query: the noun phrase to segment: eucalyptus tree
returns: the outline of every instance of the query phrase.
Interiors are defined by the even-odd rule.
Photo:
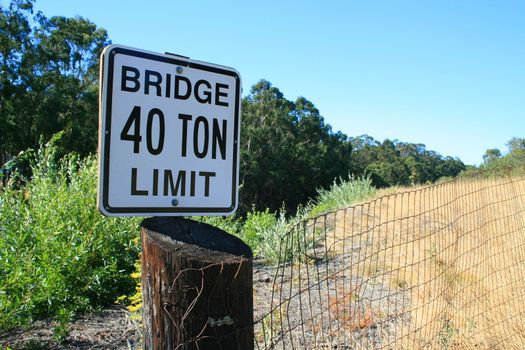
[[[69,18],[60,16],[48,18],[40,12],[34,13],[34,0],[12,0],[8,6],[0,7],[0,59],[2,67],[0,75],[0,122],[3,131],[0,135],[0,155],[2,163],[22,150],[37,147],[41,140],[46,140],[59,131],[64,131],[63,147],[65,152],[75,151],[85,155],[96,150],[98,122],[98,67],[101,50],[109,43],[107,32],[88,20],[81,17]]]

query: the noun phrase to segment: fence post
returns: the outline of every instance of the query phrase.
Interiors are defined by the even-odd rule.
[[[254,349],[253,316],[252,253],[249,247],[237,238],[213,226],[181,218],[167,217],[155,217],[142,221],[142,270],[144,341],[146,349],[192,349],[236,349],[241,350]]]

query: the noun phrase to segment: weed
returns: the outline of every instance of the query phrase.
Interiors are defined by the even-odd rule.
[[[408,282],[404,279],[399,276],[393,276],[391,280],[392,285],[400,289],[404,289],[408,287]]]
[[[372,180],[368,177],[356,178],[351,176],[346,180],[340,179],[336,179],[328,190],[322,189],[318,189],[318,194],[310,213],[310,217],[314,217],[320,214],[332,211],[338,209],[348,207],[359,201],[371,198],[376,193],[376,189],[372,185]]]
[[[441,345],[444,349],[448,349],[451,344],[453,337],[456,335],[457,331],[453,324],[450,320],[444,320],[443,328],[442,328],[440,333],[439,336],[439,340]]]
[[[270,313],[265,316],[262,321],[262,328],[261,333],[256,335],[260,340],[266,338],[266,342],[271,341],[272,337],[281,332],[281,326],[285,321],[287,317],[287,311],[289,307],[289,301],[285,301],[277,307]]]
[[[254,211],[248,213],[246,219],[243,224],[242,228],[238,234],[240,238],[254,250],[255,255],[259,255],[263,252],[260,251],[261,242],[267,238],[264,233],[275,227],[277,220],[276,215],[272,213],[271,214],[268,209],[262,212]]]
[[[47,343],[39,341],[35,339],[30,339],[26,341],[22,348],[24,350],[45,350],[49,348],[49,346]],[[12,349],[9,347],[6,350]]]
[[[135,283],[135,292],[130,295],[123,295],[117,298],[116,303],[121,304],[125,304],[128,310],[132,313],[131,317],[134,319],[140,319],[142,314],[140,314],[143,305],[142,300],[141,269],[141,259],[139,255],[139,258],[135,261],[134,265],[135,269],[130,276]]]
[[[272,264],[288,262],[295,258],[304,257],[303,253],[312,249],[319,238],[315,231],[308,234],[308,225],[309,207],[299,207],[296,215],[288,219],[283,209],[279,214],[274,225],[261,232],[260,235],[265,238],[261,240],[257,250],[265,259],[267,263]]]
[[[57,342],[61,343],[66,340],[66,339],[69,334],[69,324],[73,316],[72,311],[65,308],[59,310],[57,318],[57,323],[53,329],[53,337]]]
[[[139,218],[105,218],[97,211],[96,200],[97,161],[92,156],[82,160],[72,154],[57,160],[56,143],[60,141],[58,137],[37,151],[31,163],[32,180],[28,182],[21,181],[15,173],[0,191],[0,212],[2,233],[0,237],[0,308],[0,329],[5,330],[45,317],[57,317],[61,326],[55,331],[59,336],[65,333],[68,315],[81,311],[90,310],[112,303],[119,294],[126,293],[133,288],[133,282],[129,275],[138,254],[138,248],[133,242],[139,231]]]

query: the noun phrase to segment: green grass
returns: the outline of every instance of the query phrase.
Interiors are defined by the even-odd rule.
[[[27,324],[38,318],[53,317],[59,321],[59,333],[64,333],[63,325],[77,312],[95,309],[114,302],[118,295],[131,292],[135,286],[130,274],[133,270],[133,265],[138,256],[139,219],[104,218],[96,209],[96,189],[97,167],[96,160],[92,157],[82,160],[72,155],[57,161],[53,142],[37,153],[31,167],[32,171],[32,181],[25,182],[16,173],[0,192],[0,330],[7,330],[16,326]]]
[[[94,157],[80,159],[72,154],[59,159],[56,145],[60,139],[59,134],[38,152],[27,152],[23,154],[24,160],[31,159],[31,179],[26,179],[20,174],[11,174],[10,180],[0,191],[0,330],[4,331],[17,326],[28,324],[37,319],[51,317],[58,321],[55,333],[56,339],[63,339],[67,334],[69,321],[76,313],[96,309],[115,302],[119,296],[122,301],[132,301],[132,306],[140,307],[140,289],[136,289],[140,267],[136,264],[140,249],[139,244],[140,218],[108,218],[101,215],[96,207],[96,191],[97,163]],[[318,190],[319,197],[304,207],[298,208],[296,215],[290,216],[283,211],[272,213],[268,211],[250,212],[243,220],[233,217],[193,217],[193,219],[211,224],[239,237],[252,248],[256,257],[262,257],[269,265],[291,260],[298,249],[305,249],[315,243],[315,234],[310,234],[306,240],[302,235],[305,224],[317,215],[344,207],[372,196],[375,192],[370,180],[349,178],[345,181],[335,181],[329,190]],[[292,240],[295,244],[283,244]]]

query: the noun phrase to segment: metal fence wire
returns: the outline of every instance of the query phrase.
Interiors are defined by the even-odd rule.
[[[449,182],[387,195],[374,200],[304,221],[293,228],[281,241],[279,264],[271,269],[255,270],[254,283],[255,325],[255,349],[525,349],[525,179],[518,177],[495,178],[460,178]],[[262,273],[268,274],[267,278],[258,278]]]

